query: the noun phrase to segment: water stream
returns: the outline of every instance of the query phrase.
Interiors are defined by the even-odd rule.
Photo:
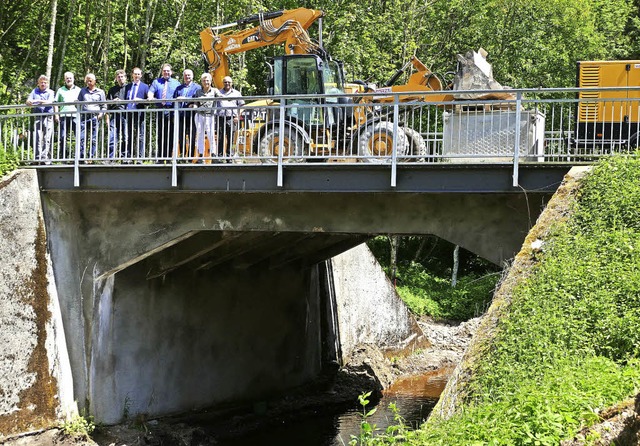
[[[273,445],[338,446],[348,445],[352,435],[357,436],[360,431],[362,408],[353,407],[337,412],[318,413],[313,416],[289,421],[240,437],[221,439],[216,444],[222,446],[248,446]],[[393,411],[388,408],[391,403],[395,403],[399,414],[411,428],[415,428],[425,420],[436,403],[451,373],[451,369],[442,369],[430,373],[401,380],[385,391],[382,398],[376,403],[377,411],[367,422],[376,426],[378,432],[383,432],[387,426],[396,424]]]

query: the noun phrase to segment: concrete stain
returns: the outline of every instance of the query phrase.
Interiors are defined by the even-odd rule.
[[[4,435],[29,431],[52,426],[56,421],[56,415],[58,387],[56,378],[51,375],[46,347],[46,328],[52,317],[51,313],[48,307],[49,297],[48,293],[46,237],[43,220],[39,218],[36,238],[34,242],[36,265],[29,278],[16,293],[24,303],[32,308],[35,318],[37,341],[28,363],[28,372],[35,374],[36,378],[32,386],[20,392],[20,402],[17,410],[11,414],[0,416],[0,432]]]

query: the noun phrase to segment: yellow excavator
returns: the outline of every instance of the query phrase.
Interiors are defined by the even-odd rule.
[[[454,97],[443,89],[442,81],[414,56],[383,88],[372,88],[363,82],[345,84],[343,65],[340,61],[333,60],[320,43],[312,41],[307,30],[318,20],[321,29],[323,11],[304,8],[297,8],[253,15],[229,24],[204,29],[200,34],[203,54],[216,87],[221,88],[223,78],[229,74],[229,56],[271,45],[284,44],[285,54],[273,58],[268,92],[273,95],[298,95],[296,99],[287,99],[283,116],[275,100],[257,101],[246,105],[242,127],[238,131],[237,150],[248,155],[257,154],[266,162],[273,161],[282,146],[284,156],[293,161],[304,155],[330,156],[356,153],[371,161],[383,159],[391,154],[394,139],[398,147],[396,152],[399,156],[424,151],[424,142],[418,133],[410,129],[394,125],[389,114],[380,111],[383,107],[371,107],[372,103],[393,102],[393,93],[408,93],[399,97],[403,101],[446,101]],[[410,65],[415,70],[404,85],[392,85]],[[348,93],[377,93],[371,96],[361,95],[343,96]],[[442,91],[443,93],[424,95],[414,92]]]

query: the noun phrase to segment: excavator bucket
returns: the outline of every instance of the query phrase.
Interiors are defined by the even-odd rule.
[[[464,56],[458,53],[458,70],[455,76],[453,89],[455,99],[461,100],[494,99],[513,99],[514,95],[498,91],[505,88],[493,78],[493,74],[491,64],[486,60],[487,52],[481,48],[477,51],[469,51]],[[473,90],[496,90],[496,93],[478,92],[473,92]]]

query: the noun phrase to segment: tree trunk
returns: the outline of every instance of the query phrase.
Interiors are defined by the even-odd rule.
[[[103,77],[106,87],[107,85],[107,79],[109,79],[109,60],[108,56],[110,52],[110,44],[111,30],[113,21],[111,0],[106,0],[106,19],[104,41],[104,47],[102,52]]]
[[[127,1],[125,8],[123,35],[124,54],[123,69],[128,71],[128,51],[127,38],[128,18],[130,3],[130,1]]]
[[[397,264],[397,253],[399,241],[399,235],[391,235],[390,238],[390,264],[389,262],[390,267],[391,279],[395,287],[396,282]]]
[[[148,48],[149,46],[150,35],[151,29],[155,14],[155,7],[157,3],[155,0],[149,0],[145,17],[145,28],[143,38],[140,45],[142,49],[141,56],[140,67],[143,71],[145,68]]]
[[[187,1],[188,0],[183,0],[181,6],[180,12],[179,12],[173,31],[172,36],[169,40],[168,38],[166,53],[164,60],[169,60],[178,29],[183,16]]]
[[[453,263],[452,274],[451,285],[454,289],[455,288],[457,284],[457,278],[459,266],[459,245],[456,245],[454,249],[453,256]]]
[[[418,248],[415,253],[413,257],[413,262],[419,262],[423,250],[427,240],[427,236],[422,236]]]
[[[91,56],[92,40],[91,36],[92,20],[91,3],[87,2],[85,6],[85,43],[84,66],[85,74],[90,71],[94,71],[91,65]]]
[[[57,0],[52,0],[51,7],[51,20],[48,50],[46,68],[46,75],[51,81],[51,75],[52,69],[54,48],[55,36],[56,21],[57,11]],[[49,85],[54,85],[53,83]]]
[[[62,79],[64,70],[65,62],[65,58],[68,38],[71,27],[71,23],[73,18],[76,5],[76,0],[71,0],[68,7],[67,16],[63,34],[59,38],[59,42],[61,42],[61,48],[59,58],[59,63],[55,81],[56,86],[61,79]],[[83,73],[76,73],[77,76],[85,74]]]

